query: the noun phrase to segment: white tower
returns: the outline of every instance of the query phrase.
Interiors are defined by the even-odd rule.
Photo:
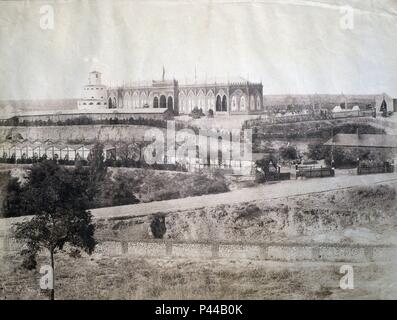
[[[78,102],[78,109],[81,110],[94,112],[99,109],[103,109],[108,107],[107,104],[107,87],[101,84],[101,73],[97,71],[93,71],[89,73],[88,81],[88,85],[84,86],[83,90],[82,97]]]
[[[101,85],[101,73],[97,71],[93,71],[89,73],[89,85]]]

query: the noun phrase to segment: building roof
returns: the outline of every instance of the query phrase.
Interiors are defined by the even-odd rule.
[[[362,147],[385,148],[397,148],[397,136],[392,135],[374,134],[337,134],[323,145],[350,147]]]

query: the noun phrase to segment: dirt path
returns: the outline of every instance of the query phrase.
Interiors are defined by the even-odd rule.
[[[103,218],[135,216],[142,216],[151,214],[172,212],[190,210],[205,207],[211,207],[223,204],[231,204],[257,200],[274,199],[288,197],[292,197],[306,194],[324,192],[340,189],[349,188],[362,185],[370,185],[384,183],[397,182],[397,173],[390,174],[379,174],[360,176],[343,176],[302,180],[292,180],[263,185],[257,187],[235,190],[227,193],[206,195],[201,196],[170,200],[114,207],[95,209],[92,210],[93,215],[98,218]]]

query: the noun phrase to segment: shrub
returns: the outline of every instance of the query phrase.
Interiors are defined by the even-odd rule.
[[[285,147],[281,147],[279,150],[281,157],[285,160],[293,160],[297,159],[297,152],[295,147],[293,146],[289,146]]]
[[[197,106],[191,111],[190,116],[191,117],[194,119],[198,119],[202,117],[203,116],[204,116],[203,110],[200,107],[200,110]]]

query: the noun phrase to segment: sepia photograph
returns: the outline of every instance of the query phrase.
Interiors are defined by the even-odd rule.
[[[148,313],[152,318],[206,316],[210,315],[247,316],[249,307],[243,301],[294,300],[393,300],[397,298],[397,0],[95,0],[1,1],[0,6],[0,300],[154,300]]]

